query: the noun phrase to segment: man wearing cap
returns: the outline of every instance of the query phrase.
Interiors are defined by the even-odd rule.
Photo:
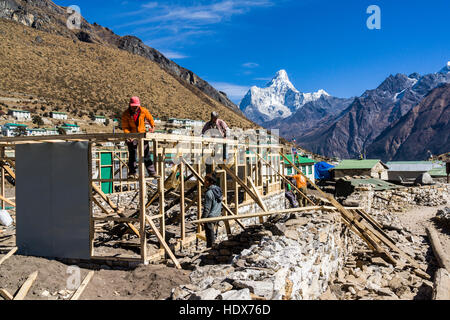
[[[227,136],[229,128],[225,122],[221,119],[219,119],[219,114],[216,112],[212,112],[211,115],[211,120],[205,124],[205,125],[202,131],[202,135],[203,135],[208,131],[214,129],[218,130],[221,135],[223,138],[227,138]]]
[[[205,124],[205,125],[202,131],[202,135],[205,135],[208,131],[212,130],[216,131],[212,133],[214,138],[214,133],[219,132],[219,133],[223,139],[226,139],[228,135],[229,126],[221,119],[219,119],[219,114],[216,112],[212,112],[211,115],[211,120]],[[228,156],[227,149],[227,145],[225,142],[223,145],[223,160],[226,161]],[[206,172],[208,173],[212,173],[212,165],[208,164],[206,164]]]
[[[153,118],[149,111],[141,106],[140,100],[137,96],[130,99],[129,108],[122,114],[122,128],[125,133],[146,133],[146,120],[151,126],[150,132],[154,132],[155,127],[155,123]],[[136,179],[136,158],[138,143],[138,141],[134,139],[127,139],[127,144],[129,152],[129,170],[128,179]],[[144,141],[144,162],[150,177],[159,178],[156,174],[153,162],[150,157],[150,150],[148,141]]]

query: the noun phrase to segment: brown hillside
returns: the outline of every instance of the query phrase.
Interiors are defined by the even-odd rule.
[[[254,124],[199,91],[195,94],[153,62],[145,58],[131,54],[122,50],[106,47],[101,45],[77,41],[33,29],[4,19],[0,19],[0,90],[4,92],[17,92],[36,96],[47,101],[49,109],[57,107],[72,113],[83,111],[104,112],[111,115],[126,108],[130,95],[140,95],[143,106],[148,107],[156,117],[173,117],[208,120],[210,113],[215,108],[230,125],[245,128],[255,128]]]

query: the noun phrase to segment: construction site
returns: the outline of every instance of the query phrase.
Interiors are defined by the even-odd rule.
[[[223,139],[167,134],[83,134],[79,135],[1,138],[1,204],[10,214],[12,221],[9,226],[0,226],[0,293],[4,300],[148,299],[197,300],[367,300],[389,299],[414,300],[448,299],[448,254],[450,238],[447,231],[449,183],[437,183],[432,186],[404,188],[391,195],[380,194],[369,185],[359,185],[349,197],[338,202],[331,193],[322,191],[292,160],[292,149],[264,130],[241,130],[233,133],[233,138]],[[222,217],[201,219],[206,173],[214,173],[223,192]],[[137,139],[139,169],[135,180],[127,176],[128,150],[122,146],[125,139]],[[309,187],[306,194],[286,177],[287,168],[307,178]],[[212,248],[206,248],[204,223],[217,223],[217,241]],[[159,178],[147,177],[144,162],[144,148],[147,143]],[[305,206],[291,208],[285,196],[288,186],[304,200]],[[405,215],[392,210],[391,203],[408,209]],[[70,285],[74,268],[79,271],[76,286]],[[442,222],[434,217],[439,209]]]

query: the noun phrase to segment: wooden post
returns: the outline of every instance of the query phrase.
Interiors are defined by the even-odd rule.
[[[180,205],[181,213],[180,211],[181,219],[181,237],[182,245],[185,238],[185,182],[184,171],[185,173],[184,167],[184,163],[181,161],[179,165],[180,181]]]
[[[165,178],[164,157],[164,155],[158,153],[158,162],[159,172],[160,178],[158,184],[160,204],[160,232],[161,236],[165,241],[165,189],[164,184]],[[165,249],[162,243],[161,245],[161,249]]]
[[[1,170],[1,180],[0,184],[1,190],[1,195],[4,199],[5,197],[5,170],[2,165]],[[5,157],[5,149],[3,146],[1,149],[1,155],[2,159],[6,158]],[[5,209],[5,201],[2,200],[1,202],[1,206],[4,211]],[[3,160],[1,161],[4,162]]]
[[[235,214],[238,215],[239,213],[239,186],[237,182],[238,181],[234,181],[234,196],[235,210]],[[236,146],[235,152],[235,156],[234,154],[235,160],[235,173],[237,177],[238,175],[239,165],[238,160],[239,162],[238,154],[238,150]]]
[[[146,215],[146,187],[145,176],[144,153],[144,139],[139,139],[138,149],[139,165],[139,198],[140,214],[139,218],[140,222],[140,228],[139,233],[140,231],[141,249],[141,257],[142,263],[147,264],[147,248],[146,229],[145,231],[146,223],[145,217]]]
[[[202,184],[200,180],[198,178],[197,180],[197,185],[198,189],[197,198],[197,205],[198,211],[197,218],[200,219],[202,214]],[[201,174],[201,164],[202,158],[200,158],[199,160],[198,158],[197,169],[198,174]],[[200,223],[197,227],[197,233],[201,233],[201,226]]]
[[[90,243],[89,241],[90,249],[90,255],[92,258],[95,254],[94,255],[95,226],[95,222],[93,218],[93,208],[92,204],[93,198],[92,177],[93,172],[92,163],[92,144],[91,141],[88,145],[88,164],[89,192],[89,206],[90,228]]]

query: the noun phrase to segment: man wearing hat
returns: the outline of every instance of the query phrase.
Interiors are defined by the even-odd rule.
[[[155,127],[155,123],[153,118],[149,111],[141,106],[140,100],[137,96],[130,99],[129,108],[122,114],[122,128],[125,133],[146,133],[146,120],[151,126],[150,132],[154,132]],[[129,152],[129,170],[128,179],[136,179],[136,158],[138,143],[138,141],[134,139],[127,139],[127,144]],[[150,157],[150,150],[148,141],[144,141],[144,162],[150,177],[159,178],[156,174],[153,162]]]
[[[211,115],[211,120],[205,124],[205,125],[202,131],[202,135],[205,135],[208,131],[212,130],[216,130],[214,131],[219,133],[223,139],[226,139],[228,135],[229,128],[227,124],[221,119],[219,119],[219,114],[216,112],[212,112]],[[223,160],[226,161],[228,156],[227,149],[227,145],[225,142],[223,145]],[[206,164],[206,172],[208,173],[212,173],[212,167],[210,164]]]

